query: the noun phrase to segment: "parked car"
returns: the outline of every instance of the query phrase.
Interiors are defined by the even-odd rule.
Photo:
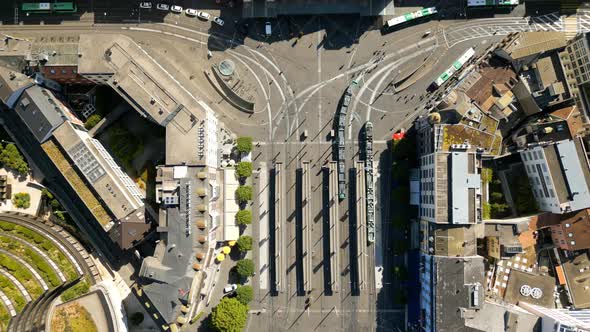
[[[196,16],[198,13],[198,11],[194,9],[188,8],[185,10],[185,14],[189,16]]]
[[[197,16],[202,19],[207,20],[209,20],[211,16],[210,14],[206,12],[201,11],[199,12],[198,12]]]
[[[151,2],[140,2],[139,7],[139,8],[146,9],[151,9],[152,7],[152,6]]]
[[[156,7],[159,10],[168,11],[169,9],[170,8],[168,4],[166,4],[158,3]]]
[[[181,6],[176,5],[172,5],[170,10],[175,13],[179,14],[182,13],[183,9]]]
[[[218,17],[214,17],[213,20],[213,22],[220,26],[223,26],[224,24],[224,20]]]
[[[226,286],[225,286],[223,290],[224,293],[229,293],[235,291],[237,289],[237,285],[235,284],[230,284]]]
[[[265,32],[266,36],[271,36],[272,34],[272,26],[270,22],[268,20],[265,24]]]

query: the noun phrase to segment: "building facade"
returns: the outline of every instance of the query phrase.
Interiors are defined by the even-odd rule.
[[[569,56],[569,62],[565,62],[564,65],[566,76],[571,80],[575,77],[576,87],[577,88],[572,90],[572,94],[587,123],[590,119],[589,113],[590,109],[590,45],[589,41],[590,35],[586,33],[577,35],[574,39],[569,41],[566,50]]]

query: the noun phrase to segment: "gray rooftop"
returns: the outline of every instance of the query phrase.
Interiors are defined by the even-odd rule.
[[[474,171],[473,160],[468,160],[474,158],[475,156],[464,151],[453,151],[451,154],[451,208],[452,223],[457,224],[468,224],[474,222],[476,213],[476,204],[477,196],[476,191],[480,190],[481,182],[481,176]]]
[[[33,85],[24,91],[14,106],[14,110],[19,116],[39,142],[42,143],[48,139],[53,131],[69,118],[73,118],[67,109],[49,90]]]
[[[483,307],[484,303],[484,270],[483,257],[477,256],[454,258],[455,257],[434,256],[433,278],[435,283],[434,288],[434,307],[435,322],[434,326],[435,330],[441,332],[472,331],[476,330],[465,325],[465,320],[476,315],[477,311]]]
[[[178,313],[176,309],[181,302],[186,300],[179,295],[178,289],[190,290],[190,282],[198,273],[193,268],[194,262],[205,267],[207,259],[211,259],[209,243],[215,240],[209,238],[209,231],[216,226],[209,214],[209,202],[212,194],[209,183],[209,175],[206,168],[181,166],[171,167],[164,166],[158,169],[157,184],[158,197],[162,197],[158,230],[161,241],[157,244],[154,256],[145,258],[138,274],[151,284],[145,286],[146,292],[158,310],[168,322],[172,322]],[[177,196],[178,200],[171,201],[167,205],[164,197]],[[197,261],[196,254],[202,254],[206,257],[201,261]]]
[[[560,158],[561,166],[569,187],[569,192],[571,196],[571,210],[574,211],[586,208],[590,205],[590,173],[588,163],[580,140],[576,138],[576,141],[572,140],[558,142],[555,146]]]

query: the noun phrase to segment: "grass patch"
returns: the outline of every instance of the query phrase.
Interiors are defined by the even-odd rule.
[[[64,332],[75,331],[94,332],[98,332],[96,325],[88,311],[82,306],[76,303],[74,303],[57,308],[52,319],[51,332]]]
[[[31,272],[24,267],[19,263],[8,256],[4,254],[0,254],[0,266],[9,271],[18,281],[22,283],[29,293],[32,298],[36,298],[40,296],[43,292],[43,290],[31,273]]]
[[[44,280],[53,287],[57,287],[61,282],[56,273],[46,261],[38,254],[24,244],[4,236],[0,236],[0,247],[20,257],[36,269]]]
[[[8,325],[11,318],[11,317],[7,309],[4,305],[4,303],[0,303],[0,332],[2,332],[7,331]]]
[[[88,209],[102,226],[106,226],[111,222],[111,218],[93,193],[86,185],[72,166],[61,152],[57,146],[51,139],[42,144],[42,148],[63,175],[68,183],[76,192]]]
[[[21,312],[26,303],[26,301],[24,297],[15,284],[12,283],[8,278],[3,275],[0,275],[0,288],[5,294],[12,302],[15,306],[17,312]]]
[[[23,226],[12,224],[4,221],[0,221],[0,227],[3,231],[8,232],[33,244],[46,252],[49,257],[53,260],[64,274],[68,280],[73,280],[77,278],[78,274],[74,266],[61,250],[50,240],[36,232]]]
[[[63,292],[61,296],[63,301],[66,302],[79,297],[87,293],[88,293],[90,286],[88,281],[86,277],[77,283],[73,286]]]

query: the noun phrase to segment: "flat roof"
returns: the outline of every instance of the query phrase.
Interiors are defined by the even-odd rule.
[[[559,159],[569,187],[570,193],[573,196],[570,204],[573,211],[589,207],[590,203],[590,173],[589,166],[579,138],[575,140],[561,141],[556,144],[556,148],[559,154]]]
[[[479,174],[469,171],[469,158],[475,158],[475,154],[470,154],[465,151],[451,151],[451,164],[450,168],[451,172],[450,180],[451,184],[451,219],[453,224],[467,224],[476,222],[475,210],[477,209],[475,202],[477,195],[476,191],[480,190],[481,184],[481,178]]]
[[[135,195],[140,194],[134,183],[122,172],[118,166],[112,166],[99,151],[98,148],[105,149],[98,141],[90,137],[87,132],[76,129],[68,121],[59,127],[54,133],[55,138],[62,148],[81,171],[97,193],[108,209],[112,212],[116,219],[121,219],[127,216],[143,205],[143,201]]]
[[[239,205],[235,197],[235,192],[239,185],[238,179],[235,174],[235,170],[227,168],[223,170],[224,174],[224,207],[223,230],[223,236],[222,240],[226,241],[237,240],[239,236],[239,227],[236,220],[236,213],[240,210]]]
[[[65,35],[51,36],[44,35],[34,39],[31,46],[30,53],[33,59],[41,61],[45,60],[44,66],[54,66],[59,65],[78,66],[78,45],[79,37],[78,35],[64,36]]]
[[[571,260],[562,263],[562,267],[566,277],[567,287],[573,302],[575,308],[586,308],[590,307],[590,291],[585,288],[590,288],[590,270],[585,268],[590,265],[590,258],[587,252],[578,255]],[[589,236],[587,232],[585,236]]]
[[[555,308],[553,292],[556,281],[554,277],[546,276],[524,272],[514,269],[511,269],[504,294],[504,301],[513,304],[517,304],[521,301],[539,305],[548,308]],[[521,294],[520,290],[523,285],[528,285],[532,288],[538,288],[543,292],[540,298],[536,299],[531,296],[525,296]]]

